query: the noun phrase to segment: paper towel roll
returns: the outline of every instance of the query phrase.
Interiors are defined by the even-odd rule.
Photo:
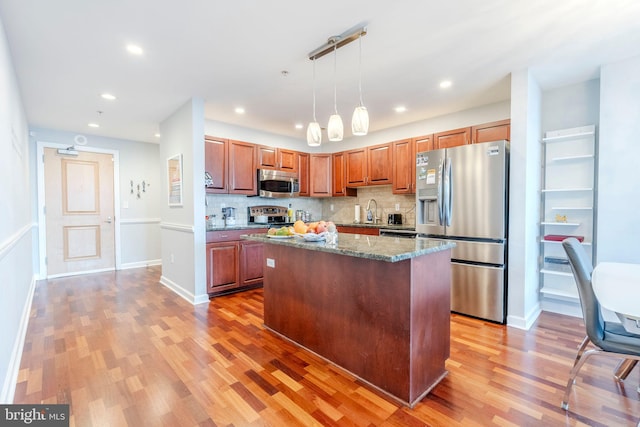
[[[355,205],[354,218],[354,223],[359,223],[360,221],[360,205],[358,204]]]

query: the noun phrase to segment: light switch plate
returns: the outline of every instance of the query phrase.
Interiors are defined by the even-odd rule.
[[[266,263],[267,267],[274,268],[275,268],[275,260],[270,258],[266,258]]]
[[[400,209],[400,205],[401,204],[397,203],[395,205],[395,211],[399,211]]]

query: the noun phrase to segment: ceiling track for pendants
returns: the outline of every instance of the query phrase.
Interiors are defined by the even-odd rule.
[[[358,39],[358,38],[367,34],[366,26],[361,25],[348,30],[339,35],[330,37],[326,43],[312,51],[308,55],[309,60],[314,60],[334,51],[334,49],[338,49],[347,44]]]

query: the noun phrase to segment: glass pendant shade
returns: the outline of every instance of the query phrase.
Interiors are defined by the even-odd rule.
[[[343,128],[343,123],[341,118],[339,114],[334,114],[330,116],[327,130],[328,136],[329,141],[342,141],[344,129]]]
[[[367,108],[361,105],[354,109],[354,112],[352,118],[352,134],[358,136],[367,135],[369,126],[369,117],[368,113]]]
[[[307,140],[308,146],[321,146],[322,135],[321,130],[319,123],[314,121],[309,123],[307,130]]]

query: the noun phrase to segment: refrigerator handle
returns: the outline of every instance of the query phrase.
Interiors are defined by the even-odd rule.
[[[439,221],[439,225],[444,225],[444,221],[445,209],[443,197],[443,181],[444,177],[443,164],[443,160],[440,160],[438,171],[438,176],[437,199],[437,205]]]
[[[452,207],[453,195],[452,170],[452,164],[451,160],[448,156],[445,161],[444,180],[444,187],[445,225],[447,226],[451,226]]]

